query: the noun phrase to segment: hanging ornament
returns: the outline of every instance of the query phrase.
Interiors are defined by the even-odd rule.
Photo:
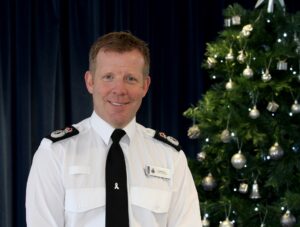
[[[232,82],[231,77],[228,82],[227,82],[225,86],[226,90],[228,90],[229,91],[233,89],[235,85],[233,81]]]
[[[270,101],[272,102],[269,102],[267,106],[267,110],[270,112],[274,112],[272,113],[276,112],[279,107],[279,105],[274,101]]]
[[[230,221],[228,217],[226,217],[226,219],[224,221],[220,222],[219,227],[233,227],[234,226],[232,222]]]
[[[300,55],[300,43],[298,44],[297,45],[297,46],[295,50],[295,53],[299,55]]]
[[[257,108],[255,104],[252,109],[251,109],[249,113],[249,117],[253,119],[257,119],[260,115],[260,112]]]
[[[296,31],[294,34],[294,41],[297,45],[297,47],[295,51],[299,56],[300,52],[300,41],[298,37]]]
[[[240,193],[245,194],[248,192],[248,184],[244,182],[242,182],[241,184],[240,182],[239,188],[240,189],[238,189]]]
[[[291,213],[288,209],[283,216],[282,215],[280,222],[281,220],[281,225],[284,227],[291,227],[295,225],[296,221],[296,219],[294,215],[292,214]]]
[[[234,168],[238,169],[242,169],[245,165],[247,161],[245,156],[241,153],[241,150],[239,150],[238,153],[234,154],[231,159],[231,163]]]
[[[229,18],[225,18],[224,21],[224,27],[230,27],[231,25],[231,19]]]
[[[241,34],[243,37],[247,37],[250,36],[252,29],[253,31],[253,26],[250,24],[245,25],[242,29]]]
[[[229,52],[226,56],[225,58],[227,61],[231,61],[234,60],[234,57],[232,48],[230,48]]]
[[[274,4],[276,0],[268,0],[268,4],[267,11],[269,13],[273,13],[274,9]],[[277,0],[280,4],[281,8],[282,6],[283,11],[285,11],[285,5],[284,0]],[[258,0],[255,6],[255,8],[257,8],[265,1],[263,0]]]
[[[248,64],[245,69],[243,71],[243,76],[247,78],[249,78],[253,77],[253,71]]]
[[[205,215],[204,218],[202,220],[202,227],[209,227],[210,226],[210,222]]]
[[[246,56],[243,50],[238,51],[239,55],[237,57],[237,61],[242,64],[243,63],[245,62],[246,58]]]
[[[230,119],[231,114],[229,113],[227,118],[226,129],[224,129],[221,133],[220,138],[223,143],[229,143],[231,141],[232,137],[229,130],[228,130]]]
[[[291,111],[293,114],[297,114],[300,113],[300,103],[299,105],[297,100],[295,100],[293,105],[291,107]]]
[[[216,65],[217,61],[214,57],[208,57],[207,60],[208,68],[212,68]]]
[[[253,108],[249,110],[249,117],[252,119],[256,119],[260,116],[260,112],[257,108],[256,105],[258,98],[258,93],[252,92],[248,93],[250,94],[250,98],[252,99]]]
[[[198,153],[197,156],[197,160],[201,162],[204,160],[205,160],[206,156],[206,152],[202,151]]]
[[[252,190],[250,196],[251,199],[257,199],[261,198],[261,196],[259,192],[259,188],[258,184],[256,180],[254,180],[254,182],[252,186]]]
[[[202,186],[205,191],[212,191],[216,186],[216,181],[210,172],[202,181]]]
[[[266,227],[265,221],[267,216],[268,210],[266,210],[264,216],[262,220],[261,218],[261,223],[260,227]]]
[[[277,70],[282,70],[286,71],[287,69],[287,62],[282,60],[281,60],[277,62]]]
[[[296,32],[294,32],[294,42],[298,44],[300,44],[300,41],[298,37]]]
[[[189,128],[188,131],[187,136],[191,139],[195,139],[199,138],[200,134],[200,130],[198,126],[194,124],[194,125]]]
[[[232,25],[240,25],[241,23],[241,17],[238,15],[236,15],[231,18],[232,22]]]
[[[222,142],[225,143],[229,143],[231,139],[230,131],[228,129],[224,129],[221,134],[220,137]]]
[[[284,154],[284,152],[280,145],[279,146],[278,142],[275,142],[273,146],[271,146],[269,150],[269,154],[271,159],[276,160],[280,159]]]
[[[261,77],[264,82],[266,82],[270,80],[271,80],[272,76],[271,78],[271,74],[270,74],[268,69],[266,69],[266,71],[262,73],[262,76]]]

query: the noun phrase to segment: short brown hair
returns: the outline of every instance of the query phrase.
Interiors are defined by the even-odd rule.
[[[94,72],[96,64],[95,63],[98,52],[102,49],[110,51],[114,51],[120,53],[135,50],[135,49],[139,51],[142,55],[144,59],[145,63],[144,69],[143,71],[144,75],[148,75],[150,70],[150,52],[147,44],[142,40],[133,35],[129,32],[111,32],[100,37],[94,42],[90,49],[89,56],[89,70]]]

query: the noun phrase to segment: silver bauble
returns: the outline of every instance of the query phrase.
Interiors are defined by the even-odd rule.
[[[291,110],[293,114],[297,114],[300,113],[300,103],[299,105],[297,100],[295,100],[293,106],[292,104]]]
[[[249,117],[253,119],[257,119],[260,115],[260,113],[256,106],[254,104],[254,106],[249,113]]]
[[[232,156],[231,161],[232,166],[237,169],[241,169],[245,166],[246,162],[247,161],[245,156],[241,153],[241,149],[240,151]]]
[[[226,90],[230,91],[231,90],[233,89],[235,85],[233,81],[230,79],[229,80],[226,84],[225,86]]]
[[[270,74],[268,69],[267,68],[265,72],[263,72],[262,77],[261,77],[264,82],[266,82],[270,80],[271,80],[272,76],[271,78],[271,74]]]
[[[225,58],[227,61],[231,61],[234,60],[234,57],[232,49],[231,48],[228,54],[227,54]]]
[[[222,142],[225,143],[229,143],[231,141],[231,137],[230,132],[228,129],[224,129],[226,130],[223,130],[220,136]]]
[[[200,130],[198,126],[196,125],[192,125],[194,126],[191,126],[188,130],[187,136],[191,139],[197,139],[200,135]]]
[[[280,159],[284,154],[284,152],[280,145],[279,146],[278,142],[275,142],[273,146],[271,146],[269,150],[269,154],[271,159],[276,160]]]
[[[253,77],[253,73],[254,74],[252,69],[251,69],[249,65],[247,65],[247,66],[243,71],[243,76],[247,78],[249,78]]]
[[[205,178],[203,178],[202,182],[202,186],[205,191],[212,191],[216,186],[216,181],[210,172]]]
[[[225,220],[221,222],[220,221],[219,227],[233,227],[234,225],[228,218],[227,216],[226,220]]]
[[[267,110],[274,113],[275,112],[276,112],[279,107],[279,106],[276,102],[272,101],[270,102],[269,102],[267,106]]]
[[[198,153],[197,156],[197,160],[201,162],[201,161],[205,160],[206,156],[206,152],[202,151]]]
[[[246,59],[246,55],[245,55],[243,50],[241,50],[240,52],[239,50],[239,55],[237,57],[237,61],[242,64],[243,63],[244,63]]]
[[[296,221],[296,219],[293,214],[292,215],[288,209],[284,215],[283,213],[283,216],[281,218],[281,225],[284,227],[291,227],[295,225]]]
[[[202,221],[202,227],[209,227],[210,226],[210,222],[205,216],[204,219]]]

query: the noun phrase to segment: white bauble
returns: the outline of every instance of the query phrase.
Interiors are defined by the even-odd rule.
[[[231,159],[231,163],[234,168],[238,169],[242,169],[245,165],[247,161],[245,156],[240,152],[242,151],[239,151],[239,152],[233,155]]]

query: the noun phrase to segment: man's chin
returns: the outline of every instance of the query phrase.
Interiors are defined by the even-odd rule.
[[[118,117],[114,118],[111,116],[109,117],[111,117],[109,122],[110,122],[111,125],[115,128],[123,128],[132,120],[127,118],[129,117]]]

